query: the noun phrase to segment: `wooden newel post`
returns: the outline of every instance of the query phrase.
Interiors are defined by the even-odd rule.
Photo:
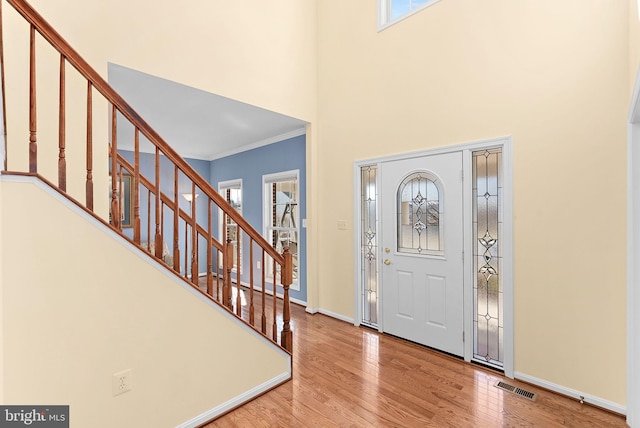
[[[281,280],[284,292],[283,295],[283,328],[281,334],[281,345],[288,351],[292,353],[293,342],[292,337],[292,332],[290,328],[290,310],[289,289],[293,279],[293,271],[292,255],[289,251],[289,247],[285,247],[283,252],[284,262],[281,274]]]
[[[223,304],[232,309],[232,292],[231,294],[232,287],[231,274],[233,267],[233,245],[231,239],[227,238],[225,249],[224,258],[224,264],[225,274],[223,286]]]

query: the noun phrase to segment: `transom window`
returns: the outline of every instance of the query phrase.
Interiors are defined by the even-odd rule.
[[[381,30],[409,16],[435,3],[440,0],[379,0],[379,29]]]
[[[431,173],[424,171],[412,173],[404,179],[398,188],[397,195],[397,252],[427,255],[443,255],[443,249],[441,220],[442,208],[442,193],[439,187],[437,178]]]

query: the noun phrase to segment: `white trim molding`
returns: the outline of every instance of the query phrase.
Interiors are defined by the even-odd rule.
[[[549,390],[574,399],[583,401],[584,402],[625,416],[627,410],[625,406],[582,392],[541,379],[519,372],[514,372],[515,379],[520,380],[539,387]]]
[[[378,32],[379,32],[396,24],[437,3],[440,0],[428,0],[423,4],[413,7],[407,12],[393,19],[392,18],[392,14],[393,0],[378,0]]]
[[[640,316],[636,311],[640,304],[640,225],[640,185],[638,178],[640,174],[640,68],[637,73],[628,116],[627,161],[627,278],[627,363],[626,384],[627,424],[631,426],[640,425],[640,381],[639,377],[640,369]]]
[[[349,323],[353,324],[354,323],[354,319],[349,317],[344,316],[328,310],[320,308],[316,308],[314,312],[307,311],[310,313],[318,313]]]
[[[241,146],[235,149],[224,152],[219,153],[204,160],[212,161],[215,160],[236,154],[258,148],[264,146],[283,141],[306,134],[306,127],[304,127],[299,129],[278,135],[265,139],[249,144]]]
[[[354,318],[347,317],[322,308],[313,308],[307,307],[306,312],[313,315],[318,314],[318,313],[333,318],[349,323],[353,324],[356,326],[360,325],[356,323]]]
[[[287,381],[291,378],[291,371],[289,370],[262,384],[238,396],[187,421],[177,426],[177,428],[195,428],[213,420],[214,419],[253,399],[275,387]]]

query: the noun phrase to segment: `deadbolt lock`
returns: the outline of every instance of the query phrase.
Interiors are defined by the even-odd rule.
[[[391,263],[389,259],[385,259],[384,262],[385,265],[390,265]]]

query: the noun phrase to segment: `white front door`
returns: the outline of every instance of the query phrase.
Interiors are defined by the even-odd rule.
[[[381,163],[381,201],[382,289],[382,331],[456,355],[463,357],[463,216],[462,151],[386,162]]]

